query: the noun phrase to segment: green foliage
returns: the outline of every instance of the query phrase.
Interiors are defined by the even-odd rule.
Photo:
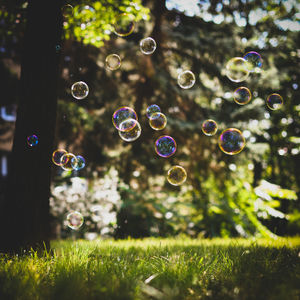
[[[228,299],[296,299],[299,292],[298,276],[299,272],[298,254],[300,245],[299,238],[279,239],[275,242],[270,240],[220,239],[206,240],[193,240],[185,238],[179,239],[154,239],[117,241],[105,240],[98,240],[94,242],[80,241],[63,241],[53,242],[53,252],[40,255],[35,252],[30,252],[20,256],[0,256],[0,295],[1,299],[141,299],[195,299],[199,298]]]

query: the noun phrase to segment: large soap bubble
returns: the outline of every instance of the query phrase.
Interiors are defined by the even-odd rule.
[[[77,158],[74,154],[70,153],[67,153],[61,156],[61,166],[63,170],[67,171],[71,171],[75,169],[76,167],[77,162]]]
[[[152,129],[157,130],[161,130],[165,128],[167,123],[167,119],[165,115],[164,114],[160,112],[157,112],[152,114],[149,120],[149,124]]]
[[[244,149],[246,142],[244,137],[240,130],[239,130],[235,128],[228,128],[222,132],[219,138],[219,146],[221,150],[225,153],[230,155],[234,155],[239,153]]]
[[[244,105],[250,102],[250,101],[252,97],[250,90],[246,87],[240,87],[235,90],[233,95],[234,99],[235,102],[240,105]]]
[[[155,104],[151,104],[153,105],[148,106],[146,112],[147,117],[150,118],[152,114],[156,113],[157,112],[161,112],[161,110],[159,106]]]
[[[202,123],[202,131],[205,135],[209,136],[213,136],[217,132],[218,128],[217,124],[214,120],[210,119],[206,120]]]
[[[112,120],[114,127],[118,130],[125,131],[129,131],[129,130],[134,127],[128,127],[128,128],[124,125],[128,125],[129,123],[124,123],[122,127],[122,129],[120,125],[124,120],[131,119],[138,120],[136,112],[132,108],[124,106],[119,108],[113,113]],[[135,126],[135,123],[130,123],[133,126]]]
[[[67,215],[67,226],[72,229],[74,230],[78,230],[83,224],[84,222],[84,218],[81,213],[77,211],[73,211]]]
[[[150,37],[149,37],[142,39],[140,42],[140,49],[143,54],[149,55],[153,53],[156,49],[156,43],[154,39]]]
[[[81,81],[77,82],[75,82],[71,87],[71,92],[72,96],[76,99],[81,100],[87,97],[89,92],[89,88],[87,84],[85,82]]]
[[[106,66],[108,69],[113,71],[118,69],[119,67],[120,69],[121,63],[121,59],[119,55],[115,54],[111,54],[106,57],[105,62]]]
[[[187,174],[184,168],[180,166],[177,165],[170,168],[167,175],[167,179],[169,183],[175,186],[181,185],[182,184],[186,181],[187,177]]]
[[[158,155],[165,158],[172,156],[176,151],[177,147],[175,140],[170,136],[165,135],[158,138],[155,143],[155,150]]]
[[[184,71],[179,74],[177,80],[179,86],[183,89],[188,89],[192,87],[195,83],[196,79],[195,80],[195,76],[192,71],[186,70],[188,71]]]
[[[263,61],[260,54],[254,51],[249,51],[251,52],[247,52],[243,57],[246,61],[247,63],[247,67],[250,72],[253,72],[258,70],[261,69]]]
[[[244,59],[240,57],[234,57],[227,62],[226,67],[226,74],[229,79],[234,82],[239,82],[243,81],[247,79],[249,75],[248,64],[245,59]]]
[[[283,104],[283,99],[280,94],[274,93],[267,97],[266,103],[269,109],[273,110],[277,110],[281,108]]]
[[[128,120],[124,120],[120,125],[120,129],[127,128],[132,128],[129,130],[125,131],[119,130],[119,135],[121,138],[122,139],[127,142],[132,142],[139,138],[141,134],[141,127],[138,121],[134,119],[126,119]]]
[[[54,164],[58,166],[62,166],[63,163],[61,161],[61,157],[66,154],[67,154],[67,151],[63,149],[58,149],[54,151],[52,155],[52,160]]]
[[[115,34],[121,37],[125,37],[129,35],[133,32],[135,25],[134,20],[134,16],[130,14],[123,13],[117,16],[113,25]]]

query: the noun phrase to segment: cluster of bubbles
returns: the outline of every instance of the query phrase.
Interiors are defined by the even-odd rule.
[[[80,155],[75,156],[74,154],[66,151],[67,150],[62,149],[58,149],[53,152],[52,157],[52,161],[55,165],[60,166],[63,170],[67,171],[71,171],[73,170],[78,171],[84,168],[86,164],[84,157]]]

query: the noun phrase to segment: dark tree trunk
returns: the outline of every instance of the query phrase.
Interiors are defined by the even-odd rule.
[[[19,99],[16,125],[12,155],[12,162],[4,199],[0,202],[0,251],[12,253],[31,248],[36,249],[49,245],[50,226],[49,221],[49,205],[51,162],[51,155],[53,147],[56,117],[59,55],[55,46],[60,45],[62,29],[61,0],[42,1],[38,0],[30,0],[27,13],[27,27],[25,33]],[[36,146],[30,147],[27,143],[27,137],[34,134],[38,136],[39,141]]]

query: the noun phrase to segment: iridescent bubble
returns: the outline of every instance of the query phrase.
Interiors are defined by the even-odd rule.
[[[192,87],[195,83],[196,79],[195,80],[195,76],[192,71],[186,70],[188,71],[184,71],[178,75],[178,77],[177,81],[179,86],[183,89],[188,89]]]
[[[118,69],[121,65],[121,58],[116,54],[111,54],[106,57],[105,62],[106,66],[108,69],[113,71]]]
[[[79,100],[83,99],[87,97],[89,92],[89,88],[87,84],[85,82],[81,81],[77,82],[75,82],[71,87],[71,93],[74,98]]]
[[[170,168],[167,174],[167,179],[169,183],[175,186],[178,186],[182,184],[186,181],[187,177],[187,174],[184,168],[178,165],[177,165]]]
[[[247,79],[249,75],[248,64],[245,59],[244,59],[240,57],[234,57],[227,62],[226,67],[226,74],[229,79],[234,82],[239,82],[243,81]]]
[[[72,16],[73,14],[73,9],[72,5],[68,4],[67,4],[63,6],[62,9],[62,14],[64,18],[68,18]]]
[[[120,125],[122,122],[128,119],[132,119],[137,120],[137,115],[135,111],[132,108],[128,107],[124,106],[126,107],[121,107],[116,110],[113,114],[112,119],[113,124],[117,130],[121,131]],[[130,130],[132,128],[125,128],[125,124],[123,124],[123,129],[124,127],[126,131]],[[135,126],[135,124],[131,124],[134,126]]]
[[[84,219],[83,215],[79,212],[77,211],[73,211],[67,215],[67,226],[72,229],[74,230],[78,230],[83,224],[84,223]]]
[[[277,110],[281,108],[283,104],[283,99],[280,94],[274,93],[267,97],[267,99],[266,103],[269,109],[273,110]]]
[[[52,160],[54,164],[58,166],[62,166],[61,157],[66,154],[67,154],[67,151],[63,149],[58,149],[54,151],[52,155]]]
[[[247,52],[243,57],[243,59],[245,59],[247,63],[247,67],[250,72],[253,72],[261,68],[262,66],[263,61],[260,54],[254,51],[249,51],[251,52]]]
[[[176,151],[177,146],[175,140],[170,136],[165,135],[158,138],[155,142],[155,150],[158,155],[165,158],[172,156]]]
[[[150,118],[152,114],[156,113],[157,112],[161,112],[161,110],[159,106],[155,104],[151,104],[153,105],[148,106],[146,112],[147,117]]]
[[[115,34],[121,37],[124,37],[129,35],[133,32],[135,25],[134,20],[134,16],[130,14],[123,13],[117,16],[113,25]]]
[[[91,25],[92,22],[96,20],[96,12],[94,8],[88,5],[85,5],[78,8],[75,13],[76,18],[80,20],[81,25],[85,25],[80,27],[84,29],[87,26]]]
[[[161,130],[165,128],[167,123],[167,119],[165,115],[164,114],[160,112],[157,112],[152,114],[149,120],[149,124],[152,129],[157,130]]]
[[[86,163],[84,158],[80,155],[77,155],[75,160],[73,157],[71,160],[71,165],[73,169],[77,171],[82,169],[84,168]]]
[[[63,155],[62,154],[61,161],[61,167],[66,171],[72,171],[76,165],[77,159],[75,155],[71,153],[67,153]]]
[[[206,120],[202,123],[202,131],[205,135],[209,136],[213,136],[217,132],[218,128],[217,124],[214,120],[210,119]]]
[[[225,153],[230,155],[234,155],[239,153],[244,149],[246,142],[244,137],[241,131],[235,128],[230,128],[225,130],[221,133],[221,134],[219,138],[219,146],[221,150]]]
[[[247,87],[240,87],[235,90],[233,95],[234,99],[235,102],[240,105],[244,105],[250,102],[252,95],[250,91]]]
[[[32,136],[28,136],[27,139],[27,144],[31,147],[33,147],[37,145],[39,141],[37,136],[35,135],[30,135]]]
[[[138,121],[134,119],[127,119],[120,124],[120,128],[125,128],[130,127],[132,128],[128,131],[119,131],[119,135],[124,141],[129,142],[136,141],[134,140],[138,139],[141,134],[141,127]],[[128,123],[130,124],[127,124]]]
[[[140,49],[143,54],[149,55],[153,53],[156,49],[157,46],[156,43],[154,39],[150,37],[149,37],[142,39],[140,42]]]

